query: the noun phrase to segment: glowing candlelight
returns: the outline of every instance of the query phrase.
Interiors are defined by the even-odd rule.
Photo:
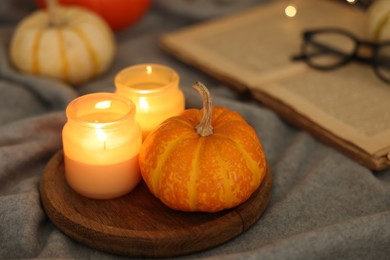
[[[158,125],[168,118],[177,115],[183,111],[185,107],[184,95],[179,87],[179,76],[175,71],[168,67],[162,65],[152,64],[142,64],[126,68],[119,72],[115,78],[116,93],[125,96],[133,101],[137,107],[136,118],[141,127],[143,138]]]
[[[138,154],[142,141],[140,128],[135,119],[135,106],[130,100],[111,93],[97,93],[83,96],[76,99],[69,104],[66,111],[68,120],[63,129],[63,144],[65,164],[65,173],[68,184],[77,192],[87,197],[99,199],[107,199],[121,196],[129,192],[137,185],[141,178],[138,165]]]

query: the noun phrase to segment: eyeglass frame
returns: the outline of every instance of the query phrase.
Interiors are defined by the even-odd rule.
[[[376,75],[383,81],[390,84],[390,77],[387,78],[382,75],[379,70],[378,54],[380,49],[384,46],[390,46],[390,41],[376,42],[373,41],[361,40],[351,33],[343,29],[337,28],[323,28],[319,29],[312,29],[302,32],[303,41],[301,45],[301,53],[297,55],[292,56],[292,61],[297,61],[302,60],[306,62],[309,66],[318,70],[327,71],[331,70],[336,69],[345,65],[352,61],[357,61],[364,64],[371,65]],[[335,64],[331,66],[322,66],[311,62],[311,58],[306,54],[307,45],[315,43],[311,39],[314,35],[320,33],[338,33],[350,38],[354,44],[353,52],[349,54],[341,53],[344,57],[340,62]],[[360,56],[359,51],[362,47],[366,47],[370,48],[371,52],[371,56]],[[323,45],[322,44],[321,48],[327,49],[336,52],[336,51],[327,46]]]

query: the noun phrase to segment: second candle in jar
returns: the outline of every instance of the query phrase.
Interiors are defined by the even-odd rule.
[[[136,115],[136,119],[141,126],[143,139],[157,126],[167,118],[178,115],[184,110],[185,106],[184,96],[179,86],[179,75],[172,69],[163,65],[151,64],[141,64],[126,68],[119,72],[115,78],[116,93],[125,96],[134,102],[137,108]]]

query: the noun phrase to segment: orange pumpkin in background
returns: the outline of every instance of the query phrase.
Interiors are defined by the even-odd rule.
[[[151,6],[152,0],[58,0],[60,4],[67,6],[78,6],[83,7],[92,11],[100,15],[110,26],[114,31],[118,31],[124,29],[140,20],[144,16]],[[42,7],[46,6],[46,0],[37,0],[38,6]]]
[[[178,116],[173,117],[166,120],[149,134],[142,145],[139,156],[140,167],[143,179],[152,193],[169,207],[176,210],[187,211],[215,212],[234,207],[246,201],[260,185],[266,173],[266,161],[263,149],[255,131],[239,114],[224,107],[212,107],[211,98],[206,86],[198,82],[193,87],[201,94],[205,109],[188,109]]]

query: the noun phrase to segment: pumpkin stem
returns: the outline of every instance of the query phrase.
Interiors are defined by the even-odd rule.
[[[202,118],[200,122],[195,128],[197,133],[202,136],[208,136],[213,134],[213,128],[211,123],[212,115],[212,103],[211,96],[208,90],[205,85],[200,82],[197,81],[191,86],[200,94],[203,101],[203,114]]]
[[[54,26],[56,27],[61,25],[61,21],[58,9],[58,5],[59,7],[57,0],[46,0],[48,13],[49,17],[49,24],[50,26]]]

